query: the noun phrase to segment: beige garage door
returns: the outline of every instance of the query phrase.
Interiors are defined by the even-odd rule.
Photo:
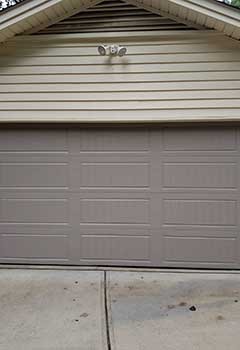
[[[45,263],[89,265],[162,266],[175,267],[239,267],[240,258],[239,239],[239,190],[239,160],[240,154],[238,129],[234,127],[184,127],[120,127],[80,128],[76,126],[69,128],[37,127],[1,129],[0,136],[0,263]]]

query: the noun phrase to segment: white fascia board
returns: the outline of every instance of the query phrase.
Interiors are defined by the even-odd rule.
[[[207,0],[200,0],[202,1],[194,0],[169,0],[169,2],[174,4],[196,12],[221,21],[227,24],[229,24],[233,25],[237,27],[240,27],[240,11],[232,9],[231,7],[227,7],[217,3],[218,2]]]
[[[52,6],[62,2],[64,0],[33,0],[29,2],[26,2],[26,4],[22,4],[19,6],[14,7],[10,10],[0,15],[0,30],[2,30],[10,26],[18,23],[27,18],[47,9]]]
[[[115,124],[127,124],[132,125],[142,123],[146,124],[150,124],[157,123],[157,124],[164,123],[170,124],[171,123],[200,123],[198,122],[207,123],[227,123],[240,122],[239,116],[235,116],[231,117],[227,116],[219,116],[193,117],[173,116],[168,117],[150,116],[149,118],[143,117],[132,117],[128,115],[116,118],[114,118],[110,115],[105,117],[95,117],[87,116],[83,117],[77,116],[69,116],[69,112],[62,115],[57,118],[49,117],[45,111],[46,116],[36,116],[35,118],[29,115],[24,118],[20,116],[16,116],[16,114],[9,116],[0,117],[0,125],[5,124],[26,123],[37,124],[42,123],[47,124],[72,123],[97,124],[95,123],[104,124],[108,123]]]

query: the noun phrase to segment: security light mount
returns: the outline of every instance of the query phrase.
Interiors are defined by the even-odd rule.
[[[127,49],[128,48],[117,45],[113,44],[115,45],[102,45],[98,46],[98,53],[102,56],[108,55],[111,56],[118,56],[122,57],[122,56],[126,55],[127,51]]]

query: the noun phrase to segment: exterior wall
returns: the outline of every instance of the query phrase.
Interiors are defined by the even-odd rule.
[[[136,33],[123,38],[123,34],[117,36],[113,33],[98,38],[87,35],[32,36],[18,37],[0,46],[0,122],[27,121],[59,121],[106,122],[111,121],[118,122],[151,121],[240,120],[240,44],[236,41],[219,34],[206,31],[188,31],[188,33],[149,35]],[[125,45],[129,51],[126,57],[100,57],[97,52],[97,46],[102,43],[113,43]]]

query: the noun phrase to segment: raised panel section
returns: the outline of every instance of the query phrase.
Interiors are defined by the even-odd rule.
[[[67,137],[67,131],[54,131],[46,129],[39,130],[35,129],[27,129],[19,128],[19,130],[13,130],[9,129],[0,131],[0,152],[5,151],[13,151],[17,152],[22,151],[34,152],[59,151],[67,151],[68,146]]]
[[[83,224],[81,228],[82,231],[84,236],[101,236],[112,237],[110,236],[119,237],[136,237],[143,236],[147,237],[150,236],[150,227],[146,227],[143,225],[138,225],[137,227],[129,225],[128,227],[119,225],[90,225],[86,224],[86,225]]]
[[[0,202],[0,223],[40,223],[42,224],[47,223],[64,223],[68,222],[68,201],[64,199],[2,199]]]
[[[61,164],[48,164],[44,163],[34,164],[28,163],[30,164],[23,163],[13,164],[7,163],[1,164],[0,162],[0,187],[68,187],[68,165],[63,163]]]
[[[236,132],[234,129],[224,128],[212,128],[214,127],[204,128],[171,128],[163,130],[163,142],[164,150],[175,151],[183,150],[186,151],[209,151],[213,150],[220,151],[227,151],[236,149]]]
[[[165,261],[193,262],[212,263],[232,263],[236,261],[236,243],[237,243],[235,238],[230,239],[224,238],[195,238],[173,237],[165,237],[164,242],[164,249]]]
[[[112,152],[117,151],[147,151],[149,148],[149,136],[147,131],[132,131],[129,129],[119,129],[117,133],[115,129],[115,131],[111,129],[105,129],[91,130],[91,132],[82,132],[80,136],[80,151],[93,151],[97,152],[102,151]]]
[[[115,224],[145,224],[149,223],[149,201],[140,199],[136,200],[124,199],[85,199],[81,200],[80,215],[80,219],[82,223],[99,223],[106,224],[110,223]]]
[[[127,236],[123,237],[115,236],[87,236],[83,235],[81,242],[81,257],[87,259],[112,260],[110,261],[119,260],[148,260],[150,255],[149,249],[150,239],[149,237],[131,237]]]
[[[192,225],[186,226],[176,226],[166,225],[161,229],[162,231],[163,236],[179,237],[183,237],[188,238],[186,237],[196,238],[200,237],[204,238],[236,238],[238,234],[238,231],[235,226],[208,226],[210,225],[202,226],[195,226],[193,227]]]
[[[36,235],[32,236],[26,235],[2,235],[2,246],[4,254],[3,258],[8,258],[19,259],[17,258],[26,259],[66,259],[68,255],[68,238],[64,236],[40,236]]]
[[[163,179],[164,187],[171,187],[175,188],[179,187],[200,188],[235,188],[237,185],[237,165],[230,163],[186,163],[165,163],[163,166]]]
[[[170,200],[164,200],[163,205],[164,224],[173,225],[236,225],[237,221],[237,210],[236,201],[224,200],[176,200],[172,199]]]
[[[133,164],[129,163],[81,163],[81,186],[92,187],[145,187],[149,185],[149,165],[142,163],[137,163]]]

